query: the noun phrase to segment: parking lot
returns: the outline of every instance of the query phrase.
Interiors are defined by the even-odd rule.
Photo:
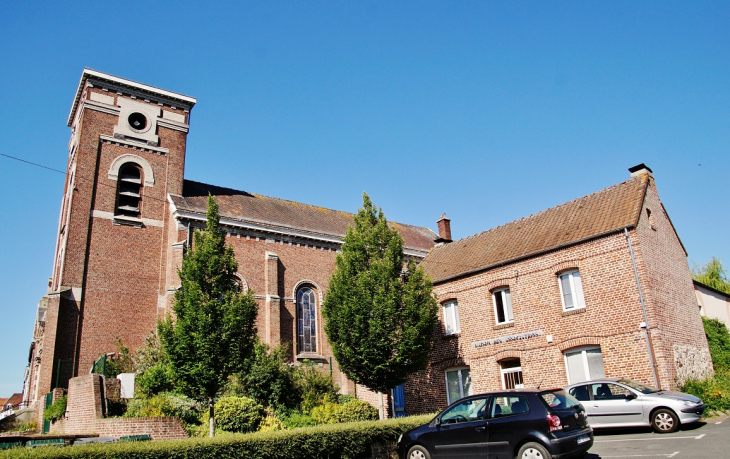
[[[708,419],[704,422],[686,426],[671,434],[657,434],[649,429],[616,429],[600,431],[596,431],[594,445],[589,452],[586,459],[633,458],[677,458],[710,459],[730,457],[730,420],[725,417]]]

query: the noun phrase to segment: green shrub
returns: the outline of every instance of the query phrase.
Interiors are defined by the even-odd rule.
[[[374,406],[367,402],[355,399],[353,399],[341,405],[338,422],[368,421],[373,420],[377,420],[379,416],[378,411]]]
[[[50,421],[54,422],[60,419],[65,415],[67,404],[67,395],[64,395],[55,401],[50,407],[46,408],[43,414],[43,420]]]
[[[231,434],[215,438],[192,438],[182,440],[85,445],[63,448],[21,448],[0,452],[0,459],[12,458],[23,459],[39,458],[94,459],[180,459],[186,458],[205,459],[223,458],[230,459],[246,458],[295,459],[309,459],[322,457],[339,458],[358,458],[370,453],[370,446],[374,443],[392,443],[406,430],[429,421],[433,416],[416,416],[388,420],[328,425],[273,432],[242,434]]]
[[[117,351],[115,355],[110,357],[106,357],[105,372],[104,377],[114,379],[118,374],[125,373],[130,373],[134,372],[134,364],[128,347],[124,346],[121,340],[118,336],[116,340]]]
[[[246,395],[254,399],[260,404],[281,413],[286,413],[298,407],[301,401],[301,390],[297,383],[297,371],[286,362],[285,352],[282,347],[269,348],[266,344],[257,343],[252,357],[248,359],[243,370],[237,377],[242,393],[237,395]],[[234,381],[233,389],[237,388]]]
[[[308,427],[316,425],[317,423],[310,415],[304,414],[300,412],[292,412],[287,416],[282,419],[283,424],[289,429],[294,429],[302,427]]]
[[[713,363],[714,368],[716,372],[725,373],[730,372],[730,333],[724,323],[717,319],[711,319],[704,317],[702,319]]]
[[[274,431],[285,430],[286,426],[282,422],[275,414],[265,416],[258,428],[258,432],[270,432]]]
[[[181,394],[162,393],[149,397],[141,397],[130,400],[127,405],[127,410],[123,417],[160,417],[175,416],[179,418],[186,424],[197,424],[199,421],[201,408],[197,402]]]
[[[338,394],[337,401],[340,405],[343,405],[352,400],[356,400],[355,396],[350,394]]]
[[[216,426],[223,430],[230,432],[243,432],[241,433],[256,431],[263,418],[263,407],[250,398],[246,397],[224,397],[215,403],[215,416]]]
[[[306,414],[310,413],[313,408],[320,405],[325,402],[336,403],[338,399],[338,394],[339,388],[335,385],[331,376],[329,373],[307,366],[305,361],[305,365],[299,369],[299,375],[298,382],[302,395],[301,409]]]
[[[319,424],[327,424],[339,422],[341,409],[341,405],[336,403],[326,402],[311,409],[311,416],[313,420]]]
[[[730,410],[730,379],[727,374],[717,374],[714,378],[710,378],[703,381],[691,380],[688,381],[679,389],[683,392],[697,396],[704,402],[708,410],[713,411],[725,411]]]

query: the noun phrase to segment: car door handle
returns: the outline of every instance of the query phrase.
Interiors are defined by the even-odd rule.
[[[483,432],[485,431],[485,427],[478,427],[474,429],[478,432]]]

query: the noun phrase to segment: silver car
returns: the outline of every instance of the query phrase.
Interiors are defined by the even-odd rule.
[[[608,378],[569,385],[564,389],[584,405],[589,423],[593,428],[647,426],[651,426],[658,433],[673,433],[680,425],[699,421],[706,405],[699,398],[685,393],[659,390],[650,386],[627,379]]]

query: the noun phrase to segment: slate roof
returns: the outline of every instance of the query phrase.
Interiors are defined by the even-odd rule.
[[[353,223],[353,214],[310,205],[197,182],[184,179],[182,196],[171,195],[171,199],[178,210],[205,216],[207,208],[207,198],[209,193],[215,197],[222,218],[251,223],[277,230],[292,230],[313,236],[343,238],[349,225]],[[393,222],[389,222],[391,227],[396,228],[403,238],[405,247],[425,252],[432,248],[437,235],[431,229]]]
[[[437,247],[422,261],[422,265],[435,283],[534,255],[563,246],[589,239],[637,224],[649,178],[648,174],[643,174],[600,191],[469,237]]]

